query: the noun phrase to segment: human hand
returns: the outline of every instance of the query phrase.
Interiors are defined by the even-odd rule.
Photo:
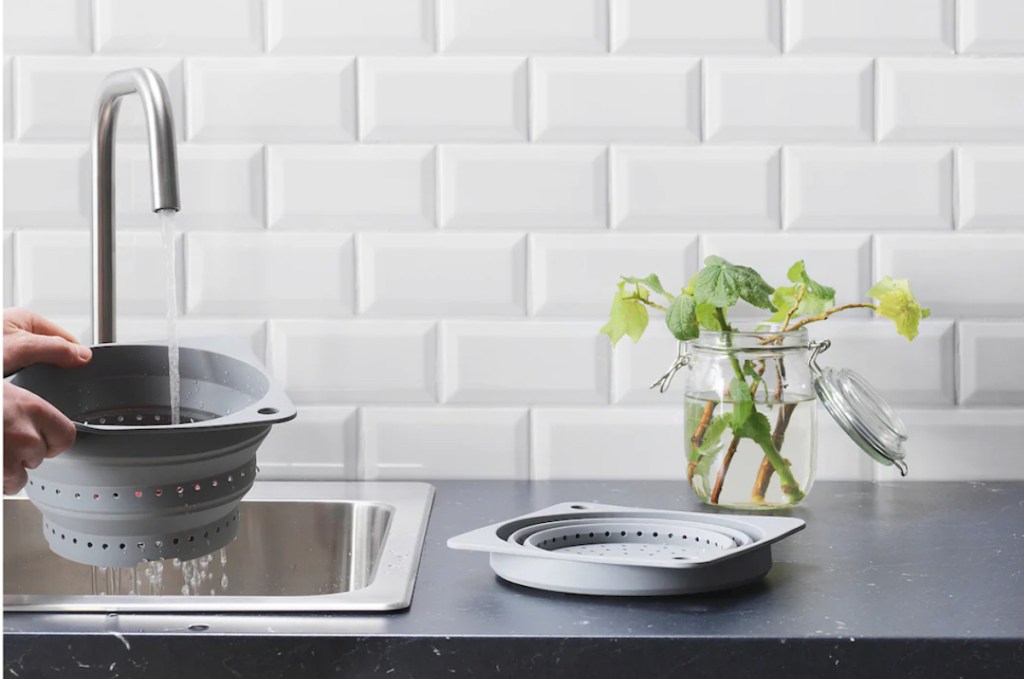
[[[92,353],[88,347],[80,345],[74,336],[50,321],[27,309],[19,308],[4,309],[3,336],[3,368],[5,376],[34,363],[46,363],[67,368],[77,367],[85,364],[91,359]]]
[[[76,430],[74,424],[53,406],[34,394],[8,382],[4,382],[3,400],[4,494],[17,493],[28,481],[27,470],[37,468],[45,458],[53,457],[69,448],[75,440]]]

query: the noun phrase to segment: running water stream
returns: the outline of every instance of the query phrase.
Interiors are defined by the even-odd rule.
[[[180,370],[177,328],[177,311],[176,258],[174,217],[175,211],[171,209],[157,210],[160,219],[166,263],[166,302],[168,349],[168,355],[171,425],[180,425]]]

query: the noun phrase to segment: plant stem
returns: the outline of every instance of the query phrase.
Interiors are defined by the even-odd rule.
[[[860,308],[869,308],[877,311],[877,306],[870,303],[851,303],[838,306],[827,310],[817,315],[805,317],[801,319],[790,327],[783,330],[786,331],[794,331],[810,323],[825,320],[835,313],[846,310]]]
[[[638,301],[648,306],[656,309],[662,312],[667,313],[667,309],[663,306],[644,298],[634,294],[634,295],[627,297],[622,297],[623,301]]]
[[[766,492],[774,469],[767,455],[762,460],[757,473],[751,499],[758,504],[763,504]],[[784,404],[780,410],[772,437],[773,444],[777,450],[781,450],[786,430],[791,419],[792,414],[797,404]]]
[[[691,443],[694,451],[698,450],[702,443],[706,430],[710,423],[717,402],[709,401],[705,405],[700,422],[691,439]],[[700,458],[688,463],[687,472],[688,481],[692,482],[695,471]]]
[[[785,332],[795,313],[806,293],[807,287],[802,285],[796,297],[794,304],[786,315],[782,329]]]
[[[741,439],[737,436],[733,436],[721,466],[719,469],[713,489],[710,498],[711,504],[718,504],[725,478],[732,460],[736,452]]]

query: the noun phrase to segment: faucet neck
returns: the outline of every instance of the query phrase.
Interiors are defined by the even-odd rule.
[[[142,99],[147,129],[152,189],[153,211],[165,209],[180,210],[176,148],[172,111],[166,86],[160,76],[149,67],[112,72],[101,85],[92,131],[93,207],[92,247],[93,251],[92,291],[93,305],[93,340],[95,344],[113,343],[115,339],[116,282],[115,278],[114,141],[117,118],[122,97],[135,93]]]

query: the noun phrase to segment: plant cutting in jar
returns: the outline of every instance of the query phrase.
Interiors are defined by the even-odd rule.
[[[706,258],[704,267],[676,295],[666,289],[654,273],[644,278],[622,277],[612,302],[609,322],[600,330],[615,344],[625,335],[638,342],[649,324],[649,308],[662,312],[670,332],[677,340],[691,344],[706,357],[688,384],[686,398],[687,476],[696,495],[709,504],[761,508],[794,505],[804,498],[813,479],[815,423],[815,375],[821,376],[813,358],[802,360],[809,350],[825,348],[808,341],[805,327],[851,309],[870,309],[894,322],[898,333],[911,341],[917,336],[919,321],[930,314],[914,297],[907,280],[884,277],[865,293],[869,301],[836,305],[834,289],[811,279],[802,260],[788,270],[789,285],[772,288],[756,270],[713,256]],[[766,312],[763,323],[740,324],[730,321],[729,310],[742,300]],[[861,409],[875,395],[865,383],[851,386],[863,390],[848,402]],[[878,409],[888,409],[878,396]],[[690,361],[688,354],[674,369]],[[845,392],[849,382],[835,390]],[[856,376],[839,376],[859,382]],[[887,464],[884,456],[872,455]]]

